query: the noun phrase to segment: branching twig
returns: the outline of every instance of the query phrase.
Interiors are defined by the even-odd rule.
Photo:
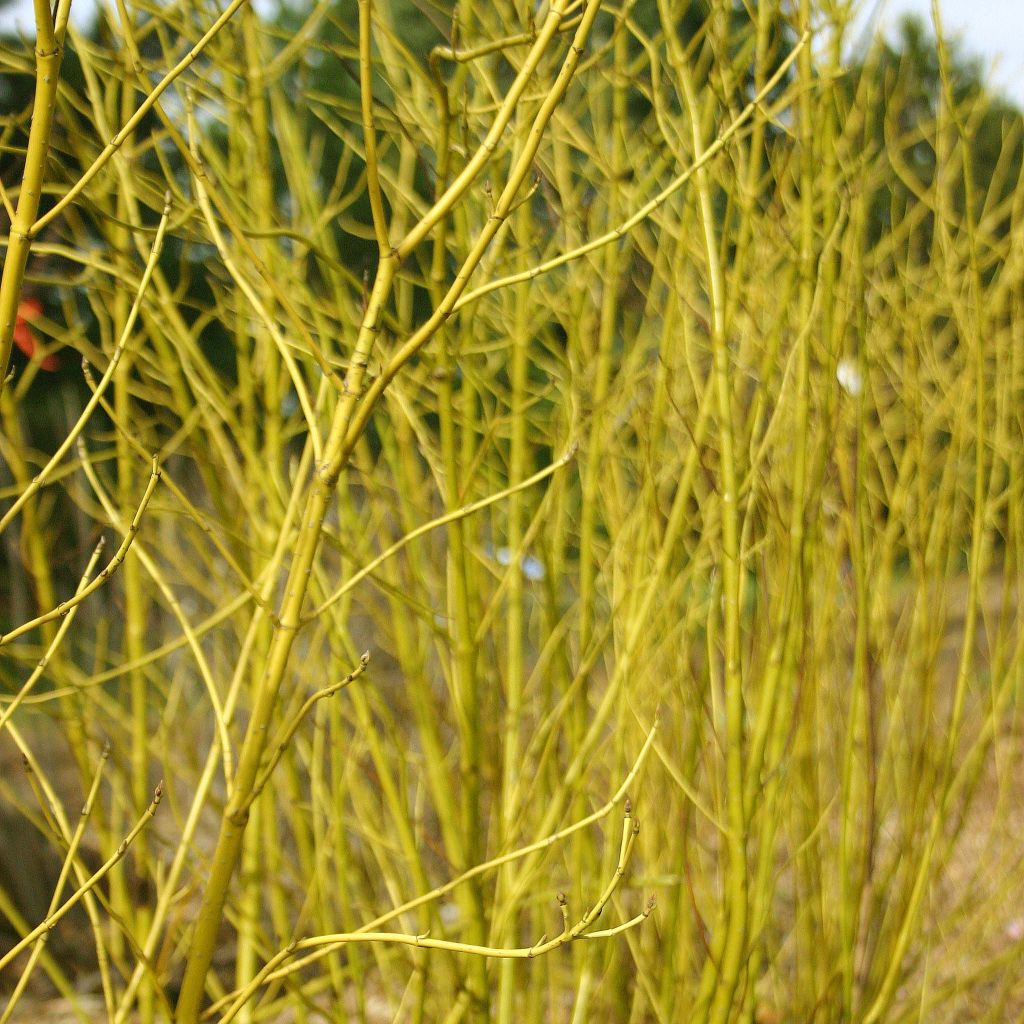
[[[724,148],[779,84],[809,39],[809,34],[805,33],[765,85],[732,122],[703,152],[698,159],[622,223],[600,236],[527,270],[496,279],[467,292],[453,305],[452,313],[457,312],[471,303],[496,290],[529,281],[560,266],[567,264],[618,240],[642,222],[680,189]]]
[[[370,660],[370,655],[368,651],[362,655],[358,666],[341,680],[310,695],[282,731],[281,738],[273,744],[273,752],[253,788],[245,806],[250,806],[261,793],[295,733],[308,713],[316,703],[339,692],[357,679],[365,672]]]
[[[76,855],[97,795],[103,770],[109,756],[109,742],[104,747],[77,824],[68,846],[64,861],[47,912],[47,920],[51,919],[58,909],[61,893],[72,869]],[[21,973],[0,1019],[0,1024],[6,1024],[26,987],[36,964],[42,955],[49,932],[48,928],[37,939],[25,968]]]
[[[71,610],[104,585],[121,564],[137,535],[142,518],[161,474],[154,457],[150,479],[139,506],[118,549],[106,566],[94,579],[85,586],[78,589],[73,597],[61,603],[49,611],[17,627],[9,633],[0,636],[0,647],[46,623],[67,615]]]
[[[0,958],[0,969],[7,965],[21,952],[58,923],[60,919],[80,901],[82,897],[89,893],[124,856],[131,844],[154,815],[163,795],[163,785],[162,780],[156,787],[151,803],[140,819],[125,837],[114,852],[95,873],[88,878],[69,899],[17,943]]]
[[[505,865],[547,849],[608,816],[619,804],[628,799],[626,794],[637,778],[652,746],[660,723],[656,720],[649,731],[642,747],[630,770],[619,787],[606,803],[589,815],[542,839],[477,865],[429,892],[406,902],[366,923],[357,934],[377,929],[389,922],[426,904],[436,901],[470,880]],[[266,981],[278,980],[307,966],[334,951],[343,943],[333,945],[322,945],[306,956],[286,966],[280,967],[265,976]],[[230,993],[211,1006],[207,1012],[211,1014],[240,993]],[[568,932],[567,908],[564,912],[566,923],[562,935]]]
[[[99,403],[100,398],[112,379],[137,321],[143,298],[157,264],[162,248],[170,211],[170,193],[165,194],[165,203],[151,252],[137,290],[134,301],[107,368],[75,423],[69,430],[54,454],[13,504],[0,519],[0,533],[5,529],[28,500],[43,486],[49,475],[75,443]]]
[[[233,0],[229,5],[188,53],[160,80],[133,114],[79,179],[55,205],[31,226],[30,235],[35,236],[70,205],[107,163],[141,123],[167,89],[197,58],[211,41],[248,0]]]
[[[9,706],[0,713],[0,731],[27,696],[35,684],[41,677],[53,655],[60,646],[77,613],[79,604],[75,603],[65,616],[58,630],[34,669],[22,687],[10,702]],[[96,546],[83,574],[76,590],[76,598],[87,585],[105,544],[105,539],[101,538]]]
[[[514,494],[530,487],[545,479],[572,460],[578,447],[574,443],[561,458],[523,481],[425,523],[406,534],[378,556],[361,568],[314,610],[303,622],[311,622],[332,606],[361,581],[374,572],[386,561],[413,541],[437,528],[451,524],[469,516]]]
[[[349,944],[378,943],[404,945],[496,959],[532,959],[550,952],[585,936],[591,924],[598,918],[619,885],[627,867],[639,829],[627,801],[618,860],[612,877],[599,897],[576,924],[551,939],[544,938],[529,947],[497,947],[430,938],[427,934],[413,935],[404,933],[363,930],[355,932],[320,935],[296,941],[270,959],[249,983],[240,991],[227,1011],[219,1020],[219,1024],[228,1024],[264,982],[270,979],[284,962],[303,950],[327,947],[333,950]],[[642,922],[653,911],[655,903],[651,898],[642,914],[615,928],[608,930],[608,934],[617,934]],[[559,905],[564,917],[566,904],[560,898]]]

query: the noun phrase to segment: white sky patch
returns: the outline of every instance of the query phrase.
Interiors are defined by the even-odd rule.
[[[531,581],[537,581],[545,578],[545,569],[543,563],[533,555],[525,554],[520,560],[520,568],[525,578]],[[506,547],[500,547],[494,552],[493,556],[499,565],[506,566],[510,565],[513,555],[512,551]]]
[[[34,34],[33,0],[16,0],[0,14],[0,29],[7,33],[13,29],[26,34]],[[72,0],[71,17],[74,24],[80,28],[87,27],[100,4],[93,0]],[[279,7],[277,0],[252,0],[254,8],[264,17],[271,17]],[[223,0],[222,7],[227,7],[227,0]]]
[[[939,7],[945,35],[961,40],[965,57],[978,56],[988,68],[987,80],[990,86],[1005,95],[1019,106],[1024,107],[1024,0],[940,0]],[[901,16],[909,12],[920,17],[928,26],[932,25],[932,0],[877,0],[862,4],[860,15],[856,18],[854,36],[859,35],[866,27],[877,25],[891,38]]]
[[[842,358],[837,365],[836,376],[840,385],[850,396],[855,397],[859,396],[863,389],[863,382],[859,371],[855,363],[847,358]]]

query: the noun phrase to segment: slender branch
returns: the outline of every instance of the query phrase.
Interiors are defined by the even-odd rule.
[[[540,840],[472,867],[455,878],[432,890],[400,905],[366,923],[359,932],[378,929],[383,925],[426,904],[436,901],[466,882],[483,874],[551,847],[572,835],[607,817],[619,804],[628,799],[626,794],[637,778],[653,744],[660,723],[657,719],[648,732],[642,747],[629,771],[619,787],[606,803],[586,817]],[[277,980],[304,968],[339,948],[340,944],[318,947],[314,952],[287,966],[278,968],[267,974],[264,980]],[[236,998],[239,993],[235,992],[221,998],[208,1009],[207,1015],[214,1013],[230,999]]]
[[[322,457],[323,443],[306,384],[280,331],[269,312],[255,291],[242,274],[228,250],[223,237],[217,225],[206,189],[206,171],[200,158],[190,109],[189,114],[190,140],[191,152],[197,169],[193,175],[194,191],[205,221],[224,265],[240,290],[257,314],[273,340],[284,362],[302,410],[314,449],[315,456],[318,460]]]
[[[559,32],[565,13],[565,3],[553,3],[537,36],[512,85],[506,95],[485,138],[472,157],[427,214],[414,226],[396,248],[395,253],[399,260],[404,259],[425,239],[436,224],[448,215],[458,201],[477,178],[491,158],[517,107],[518,102],[537,68],[553,37]]]
[[[367,187],[374,230],[380,254],[390,252],[387,223],[380,180],[377,147],[377,134],[373,111],[372,16],[372,0],[358,0],[360,103],[361,107]]]
[[[0,533],[8,526],[18,512],[33,495],[39,491],[55,468],[75,443],[99,403],[100,398],[112,379],[137,321],[144,296],[157,264],[162,248],[170,211],[170,192],[165,194],[165,203],[153,245],[132,306],[107,368],[75,423],[70,429],[54,454],[18,498],[0,519]]]
[[[117,551],[103,570],[89,583],[78,590],[72,598],[61,603],[49,611],[17,627],[9,633],[0,635],[0,647],[32,630],[48,622],[53,621],[64,616],[107,582],[123,561],[138,533],[142,518],[161,474],[154,457],[150,479],[139,506]]]
[[[209,696],[222,751],[225,780],[229,788],[233,773],[233,757],[228,729],[228,717],[218,692],[206,657],[193,632],[190,624],[171,588],[155,563],[146,552],[144,546],[139,545],[137,552],[138,557],[156,584],[180,625],[184,633]],[[81,440],[79,446],[83,471],[111,522],[116,526],[119,520],[118,512],[96,473],[84,444]]]
[[[37,36],[36,45],[35,89],[24,172],[16,210],[12,218],[9,241],[0,279],[0,391],[6,381],[16,325],[19,300],[35,231],[33,224],[38,212],[43,189],[43,181],[50,144],[63,52],[63,34],[57,35],[49,6],[45,0],[34,0]],[[66,11],[68,0],[62,0],[62,9]]]
[[[22,687],[12,699],[8,707],[0,713],[0,731],[2,731],[8,720],[28,695],[35,684],[42,676],[52,657],[61,644],[77,613],[79,605],[77,602],[68,612],[45,652]],[[105,538],[101,538],[96,546],[76,589],[76,597],[85,588],[105,545]]]
[[[249,0],[233,0],[230,4],[189,52],[161,80],[148,95],[139,107],[79,179],[48,213],[36,221],[29,230],[29,236],[38,235],[47,225],[64,211],[103,168],[143,120],[169,86],[194,62],[212,40],[236,13]]]
[[[451,46],[435,46],[428,56],[428,60],[432,65],[441,60],[456,63],[467,63],[487,55],[507,49],[534,43],[538,33],[534,30],[494,40],[464,49],[458,49]],[[578,26],[581,16],[564,19],[556,30],[560,33],[570,31]]]
[[[42,935],[50,930],[87,894],[95,887],[124,856],[130,846],[154,815],[163,795],[163,781],[155,789],[152,801],[139,820],[122,841],[114,852],[93,875],[88,878],[69,899],[17,943],[0,958],[0,969],[7,965],[23,950],[32,944]]]
[[[674,179],[659,193],[618,226],[582,245],[527,270],[500,278],[467,292],[453,305],[453,314],[490,292],[516,284],[529,281],[560,266],[565,265],[621,238],[648,217],[684,185],[725,147],[779,84],[809,39],[809,33],[804,33],[771,78],[733,121],[703,152],[689,167]]]
[[[355,681],[365,672],[370,660],[370,655],[368,651],[362,655],[358,666],[350,673],[337,682],[321,689],[310,695],[282,731],[281,738],[274,743],[272,754],[253,787],[245,806],[251,806],[263,790],[301,723],[310,710],[321,700],[332,696]]]
[[[408,533],[359,570],[302,621],[307,622],[313,621],[350,591],[360,582],[375,571],[386,561],[416,539],[440,527],[456,522],[536,484],[550,476],[574,458],[577,447],[574,443],[561,458],[530,477],[516,484],[422,524]]]
[[[85,828],[94,805],[103,771],[109,756],[109,742],[103,748],[101,755],[75,829],[71,837],[47,912],[48,918],[58,910],[60,895],[72,870]],[[49,933],[47,929],[36,940],[28,961],[21,973],[15,987],[0,1018],[0,1024],[5,1024],[10,1019],[15,1007],[28,983],[36,964],[42,956]]]
[[[219,1024],[229,1024],[262,984],[275,975],[275,969],[302,950],[324,948],[337,949],[347,944],[370,943],[397,944],[497,959],[532,959],[550,952],[584,936],[591,924],[598,918],[622,880],[639,831],[639,824],[633,818],[627,800],[619,856],[612,876],[599,897],[574,926],[564,930],[552,939],[543,938],[529,947],[498,947],[431,938],[427,935],[413,935],[397,932],[372,931],[365,928],[355,932],[320,935],[296,941],[271,958],[257,974],[239,993],[227,1011],[219,1020]],[[649,900],[646,912],[631,920],[629,927],[641,923],[653,909],[654,902]],[[559,908],[566,906],[560,898]]]
[[[431,339],[454,312],[457,301],[513,207],[517,194],[531,168],[547,127],[573,79],[600,5],[599,0],[590,0],[555,81],[540,107],[529,130],[526,143],[518,155],[492,212],[446,294],[429,319],[405,341],[369,388],[349,427],[345,440],[345,451],[351,451],[369,421],[377,402],[397,374]],[[406,241],[395,250],[399,259],[405,253]],[[426,224],[432,215],[420,222]],[[438,206],[445,204],[443,196]]]

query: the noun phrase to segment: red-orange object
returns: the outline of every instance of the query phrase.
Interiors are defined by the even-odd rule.
[[[13,337],[13,341],[23,353],[31,359],[35,354],[39,344],[35,334],[30,327],[30,322],[42,316],[43,310],[42,304],[38,299],[32,298],[23,299],[19,304]],[[58,368],[59,360],[55,354],[48,354],[40,362],[41,369],[52,372]]]

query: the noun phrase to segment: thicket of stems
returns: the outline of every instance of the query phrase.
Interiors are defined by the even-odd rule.
[[[51,900],[29,921],[0,876],[0,911],[22,940],[0,959],[8,1020],[47,985],[86,1021],[76,979],[94,971],[108,1021],[314,1021],[318,1012],[358,1021],[806,1021],[1001,1020],[1024,1005],[1019,853],[1021,761],[1024,397],[1021,118],[1007,118],[992,171],[979,176],[970,151],[990,98],[959,86],[947,48],[938,47],[939,91],[924,110],[881,46],[844,67],[851,11],[844,3],[685,4],[672,0],[413,7],[381,0],[317,4],[276,24],[240,0],[221,10],[187,1],[103,7],[95,34],[37,3],[37,47],[3,52],[11,72],[37,76],[33,111],[3,131],[23,177],[2,183],[9,224],[0,292],[0,361],[6,378],[19,299],[45,297],[37,337],[64,362],[58,377],[19,357],[0,394],[5,603],[0,614],[0,799],[55,850]],[[50,927],[72,929],[79,959],[49,955]]]

